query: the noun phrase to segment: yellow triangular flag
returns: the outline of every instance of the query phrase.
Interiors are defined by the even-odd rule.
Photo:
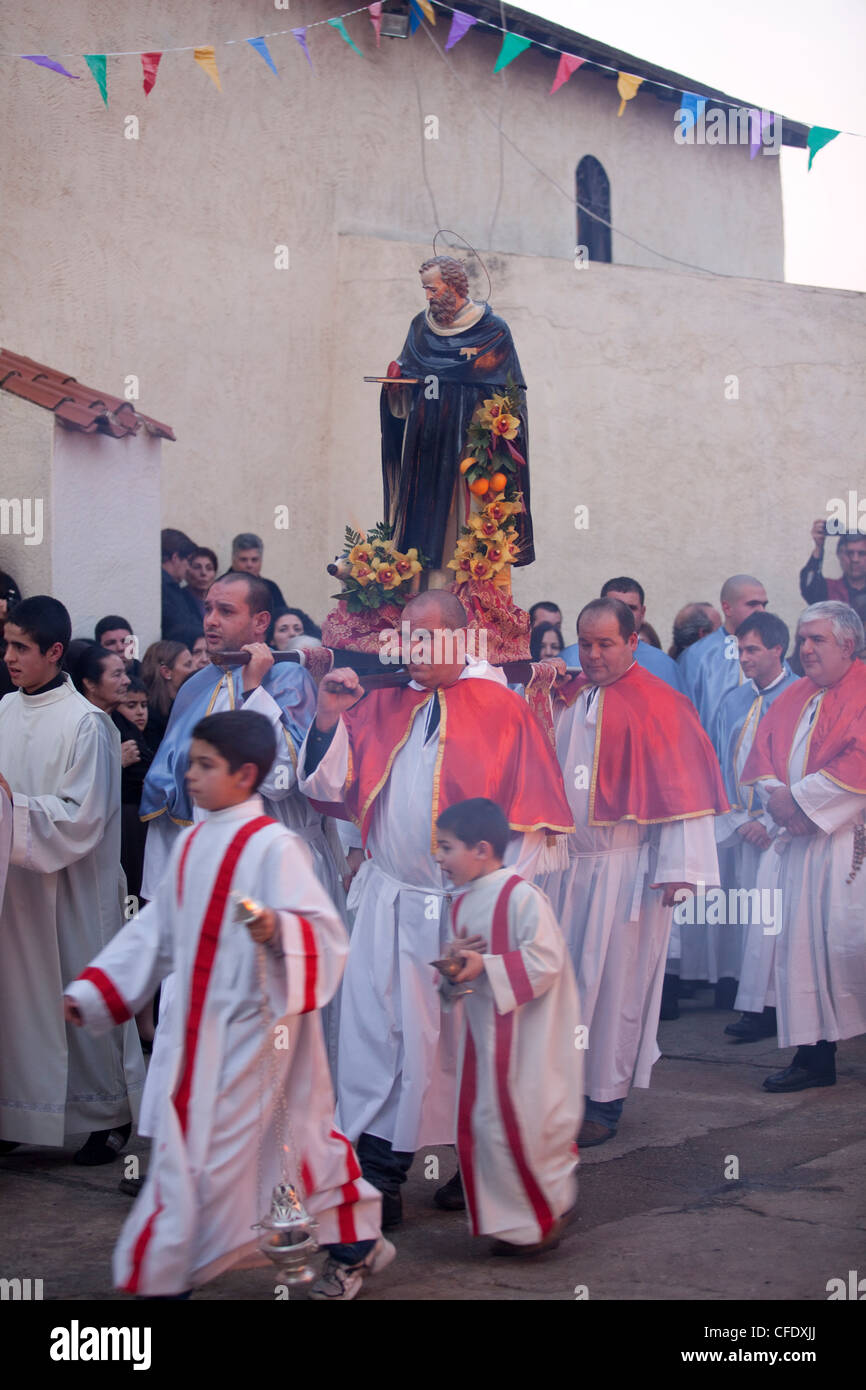
[[[220,79],[215,59],[215,50],[213,46],[195,47],[194,54],[195,60],[214,82],[221,93]]]
[[[623,113],[627,101],[633,99],[644,79],[636,76],[624,73],[619,73],[617,79],[617,91],[621,98],[621,103],[617,114],[619,118]]]
[[[432,3],[428,0],[417,0],[417,4],[424,14],[430,24],[435,26],[436,22],[436,18]]]

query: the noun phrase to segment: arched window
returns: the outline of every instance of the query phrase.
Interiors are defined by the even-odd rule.
[[[576,175],[577,199],[577,244],[587,248],[589,261],[611,263],[611,228],[605,224],[611,221],[609,180],[600,162],[594,156],[586,155],[578,163]]]

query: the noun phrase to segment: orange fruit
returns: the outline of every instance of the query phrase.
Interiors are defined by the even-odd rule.
[[[459,469],[461,475],[463,475],[478,461],[473,457],[467,457],[460,462]]]
[[[508,480],[507,476],[501,472],[495,472],[490,479],[490,490],[495,493],[503,492],[506,487]]]
[[[470,491],[475,495],[480,497],[484,495],[488,492],[490,485],[489,480],[484,477],[480,477],[470,484]]]

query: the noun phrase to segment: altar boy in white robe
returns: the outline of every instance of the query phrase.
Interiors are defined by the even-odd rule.
[[[121,1234],[114,1258],[115,1283],[129,1293],[178,1298],[227,1269],[265,1263],[252,1228],[270,1208],[272,1188],[289,1181],[297,1186],[331,1257],[310,1296],[344,1302],[358,1294],[364,1277],[385,1267],[394,1256],[394,1247],[380,1237],[380,1195],[364,1181],[351,1144],[334,1126],[334,1102],[318,1011],[337,989],[349,942],[339,914],[313,872],[310,855],[300,838],[266,815],[256,790],[274,761],[275,739],[269,718],[249,710],[208,716],[194,727],[187,776],[189,791],[208,817],[180,835],[155,898],[66,990],[66,1017],[98,1035],[135,1013],[169,971],[176,972],[176,1004],[169,1018],[171,1075],[160,1113],[148,1178]],[[238,922],[239,899],[253,899],[251,920]]]
[[[569,868],[537,878],[551,901],[571,951],[588,1042],[585,1061],[586,1109],[578,1140],[580,1147],[605,1143],[614,1136],[630,1086],[648,1087],[651,1069],[660,1054],[656,1040],[672,905],[699,883],[718,884],[713,816],[728,809],[716,756],[689,700],[635,663],[636,636],[632,611],[620,600],[607,596],[586,605],[577,619],[582,673],[560,686],[554,720],[557,752],[576,829],[569,839]]]
[[[58,600],[43,594],[18,603],[5,623],[6,665],[17,690],[0,701],[0,799],[4,800],[3,819],[11,829],[11,846],[5,894],[0,919],[0,1153],[24,1143],[60,1148],[75,1136],[89,1136],[74,1161],[88,1167],[115,1160],[129,1136],[144,1082],[144,1063],[134,1024],[102,1040],[83,1037],[64,1026],[60,997],[63,980],[80,970],[122,927],[125,881],[120,864],[120,738],[110,718],[80,695],[59,667],[72,631],[68,612]]]
[[[462,1002],[457,1118],[457,1145],[472,1234],[494,1236],[491,1254],[528,1257],[558,1246],[564,1222],[576,1203],[576,1136],[582,1113],[583,1071],[577,989],[565,942],[549,902],[540,889],[502,865],[511,832],[503,810],[487,798],[476,798],[453,804],[437,819],[438,861],[459,891],[452,906],[452,940],[447,943],[440,987],[444,1003]]]
[[[770,816],[781,829],[775,845],[781,856],[780,880],[783,926],[776,939],[775,984],[779,1047],[798,1046],[788,1067],[764,1078],[764,1090],[777,1093],[836,1084],[836,1042],[866,1033],[866,888],[863,865],[866,858],[866,677],[864,629],[858,614],[846,604],[830,600],[810,606],[801,615],[797,628],[804,677],[783,691],[762,721],[740,781],[756,786]]]

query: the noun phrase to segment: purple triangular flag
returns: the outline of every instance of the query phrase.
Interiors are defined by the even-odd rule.
[[[477,22],[475,17],[459,10],[454,10],[452,22],[445,48],[446,52],[450,49],[464,37],[469,28]]]
[[[306,27],[301,27],[297,28],[293,28],[292,32],[301,47],[308,62],[312,68],[312,62],[307,45],[306,36]]]
[[[25,59],[39,65],[43,66],[75,80],[80,80],[79,76],[69,72],[59,63],[51,59],[44,55],[20,55]]]
[[[247,41],[260,55],[266,62],[275,75],[280,76],[273,61],[266,42],[263,37],[249,38]]]

